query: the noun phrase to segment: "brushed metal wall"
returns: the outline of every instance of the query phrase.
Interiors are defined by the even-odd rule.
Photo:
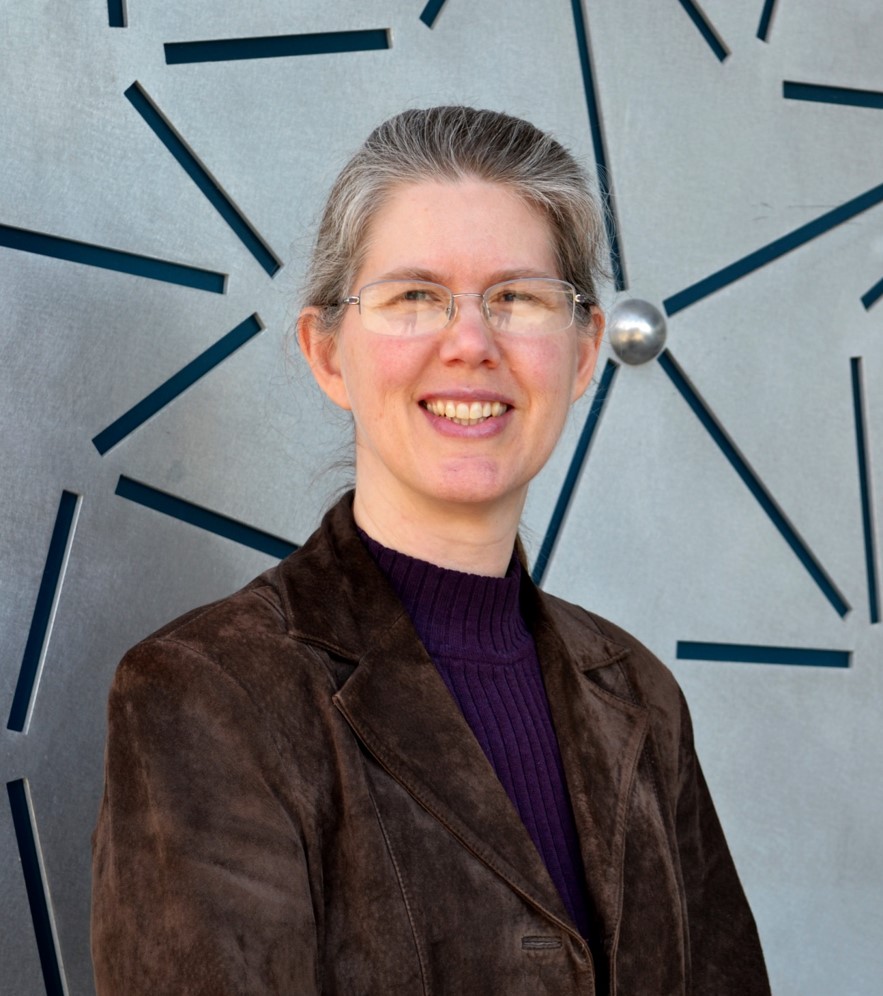
[[[687,1],[374,0],[151,3],[93,0],[78,4],[0,2],[0,495],[0,772],[8,790],[0,805],[0,991],[16,995],[93,992],[88,951],[89,841],[100,795],[106,688],[127,646],[188,607],[232,591],[308,535],[345,473],[327,469],[347,450],[348,424],[323,401],[285,342],[316,214],[336,170],[373,125],[404,107],[458,101],[516,112],[551,130],[587,161],[604,163],[622,269],[606,300],[646,299],[667,317],[667,348],[656,360],[630,367],[605,348],[593,397],[577,408],[560,448],[531,493],[524,526],[544,585],[629,627],[673,667],[687,692],[707,773],[758,921],[777,996],[873,996],[883,986],[883,857],[881,526],[883,483],[883,74],[878,54],[883,15],[879,2]]]

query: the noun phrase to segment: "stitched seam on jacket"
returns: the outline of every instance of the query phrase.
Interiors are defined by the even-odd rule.
[[[682,951],[685,977],[685,992],[691,992],[690,936],[689,938],[690,923],[686,907],[686,892],[680,867],[680,856],[676,864],[670,851],[668,856],[671,863],[671,870],[680,893],[681,932],[683,947]],[[648,767],[651,773],[651,786],[664,828],[667,825],[659,788],[659,772],[658,749],[651,725],[647,740]],[[678,849],[677,828],[672,826],[672,839],[666,843],[673,849],[676,854]]]
[[[616,649],[607,658],[592,659],[593,666],[606,666],[623,660],[632,654],[633,650],[609,635],[601,624],[602,619],[590,611],[580,606],[572,604],[540,591],[541,600],[547,600],[546,608],[556,628],[555,610],[560,611],[572,621],[582,625],[588,625],[609,644]]]
[[[648,739],[650,725],[648,716],[645,721],[645,735],[640,749],[636,752],[632,769],[628,804],[617,815],[618,829],[622,842],[622,852],[615,858],[619,869],[618,894],[617,899],[618,907],[617,928],[611,949],[610,968],[610,987],[612,994],[617,992],[617,959],[622,917],[624,913],[625,859],[628,817],[629,809],[634,805],[635,789],[634,783],[636,779],[641,757]]]
[[[422,951],[410,901],[402,873],[373,793],[368,786],[367,791],[373,807],[392,863],[402,896],[414,942],[422,979],[424,996],[431,996],[431,991],[428,984],[428,975],[424,952]]]
[[[651,786],[657,807],[665,824],[665,818],[661,802],[659,775],[658,755],[653,723],[649,721],[645,743],[649,747],[648,754],[648,762],[651,772]],[[634,704],[641,704],[634,686],[625,669],[619,664],[618,669],[630,693],[630,698]]]
[[[256,717],[260,718],[263,713],[245,685],[225,668],[219,661],[202,651],[196,649],[186,642],[170,635],[150,639],[144,642],[177,647],[191,657],[204,661],[213,670],[222,674],[232,686],[239,690],[248,702]],[[285,766],[282,753],[275,736],[268,732],[264,723],[258,723],[256,729],[265,731],[265,738],[275,754],[281,769]],[[300,841],[303,843],[303,829],[291,820],[287,807],[275,791],[271,789],[272,793]],[[317,932],[317,954],[316,961],[317,981],[321,992],[322,954],[318,934],[318,923],[313,912],[313,922]]]
[[[248,590],[257,597],[261,598],[273,611],[279,619],[288,629],[287,622],[284,612],[277,598],[271,597],[270,592],[275,590],[267,583],[263,583],[261,586],[256,585]]]
[[[227,670],[222,663],[211,656],[174,637],[161,637],[156,640],[160,643],[170,644],[180,648],[189,654],[204,661],[221,674],[246,697],[257,719],[256,728],[263,731],[279,763],[281,769],[285,770],[287,766],[284,754],[276,737],[262,720],[264,713],[245,684]],[[280,805],[287,816],[287,808],[279,798]],[[300,836],[301,828],[294,826]]]
[[[645,741],[648,767],[651,775],[650,783],[657,809],[661,818],[663,827],[667,827],[665,810],[662,804],[662,792],[659,757],[659,750],[654,730],[654,725],[651,720],[648,725],[647,735]],[[680,869],[673,864],[672,869],[681,892],[681,913],[685,948],[685,957],[689,950],[689,920],[685,906],[685,891]],[[620,671],[633,699],[638,701],[634,686],[624,669],[620,666]],[[684,958],[685,981],[688,991],[690,986],[690,970],[689,957]],[[676,827],[672,826],[672,839],[667,843],[676,850],[678,844]],[[686,706],[682,691],[678,688],[681,711]],[[615,980],[615,964],[613,970]]]
[[[469,851],[506,882],[513,891],[532,907],[538,910],[581,944],[591,963],[591,953],[587,943],[573,928],[544,907],[537,903],[535,899],[513,882],[510,877],[482,847],[474,846],[464,835],[460,834],[424,795],[410,777],[405,777],[400,768],[389,763],[386,753],[380,746],[371,729],[367,724],[362,724],[358,729],[337,697],[335,697],[335,704],[345,716],[376,759],[393,778],[405,787],[417,802],[444,827],[457,840]],[[365,735],[366,731],[373,735],[369,738]]]
[[[365,648],[360,649],[353,647],[345,646],[314,633],[305,632],[288,623],[286,629],[287,635],[298,644],[321,649],[341,659],[355,661],[360,661],[366,652]],[[410,625],[410,619],[403,608],[394,618],[384,632],[388,632],[398,625],[404,617]]]
[[[625,855],[628,818],[628,814],[634,803],[635,790],[634,785],[642,756],[649,739],[652,753],[652,726],[649,709],[637,696],[633,685],[619,660],[617,664],[617,668],[629,692],[629,699],[625,700],[645,711],[645,733],[641,748],[637,751],[634,759],[631,778],[633,783],[629,795],[628,803],[617,815],[617,828],[622,838],[622,853],[617,860],[620,870],[617,891],[617,900],[619,911],[616,930],[611,945],[609,964],[610,977],[609,984],[611,993],[617,993],[617,961],[621,922],[624,904],[625,870]],[[654,767],[651,759],[651,786],[658,809],[659,803]],[[602,687],[597,690],[613,700],[624,701],[619,696],[615,696]]]

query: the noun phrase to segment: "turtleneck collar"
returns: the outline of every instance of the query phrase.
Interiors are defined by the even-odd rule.
[[[522,616],[519,602],[521,565],[514,554],[505,576],[501,578],[470,574],[440,567],[385,547],[358,528],[359,535],[405,607],[430,657],[458,658],[489,663],[508,663],[520,658],[532,644],[531,636]]]

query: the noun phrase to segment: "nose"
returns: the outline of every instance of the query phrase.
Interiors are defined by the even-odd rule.
[[[452,319],[442,333],[439,351],[440,358],[446,362],[463,362],[473,365],[487,364],[494,365],[499,361],[500,355],[495,335],[486,323],[482,307],[482,294],[474,291],[454,294]],[[458,300],[471,297],[470,301]]]

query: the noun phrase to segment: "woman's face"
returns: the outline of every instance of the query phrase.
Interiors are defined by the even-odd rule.
[[[301,342],[321,386],[333,401],[354,413],[356,444],[356,490],[362,503],[377,500],[411,511],[440,503],[515,504],[520,512],[529,482],[545,463],[559,438],[570,404],[584,392],[594,371],[601,320],[599,312],[591,335],[575,326],[555,333],[517,338],[489,330],[481,318],[479,298],[457,298],[457,317],[439,333],[409,339],[379,335],[364,329],[357,306],[348,307],[337,336],[331,341],[318,338],[307,310],[301,322]],[[559,276],[549,227],[543,215],[504,186],[476,180],[457,182],[424,182],[400,187],[379,210],[370,229],[365,258],[350,293],[374,281],[416,276],[442,284],[455,292],[481,292],[498,281],[520,276]],[[494,414],[475,424],[462,425],[439,413],[446,403],[494,405]]]

